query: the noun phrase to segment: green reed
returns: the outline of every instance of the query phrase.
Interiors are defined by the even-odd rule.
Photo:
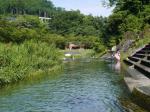
[[[16,81],[21,80],[33,73],[37,71],[45,71],[56,66],[60,65],[61,61],[60,62],[60,57],[61,55],[55,47],[55,46],[47,44],[47,43],[30,40],[31,41],[26,41],[19,45],[18,44],[10,43],[8,44],[0,43],[0,85],[8,84]]]

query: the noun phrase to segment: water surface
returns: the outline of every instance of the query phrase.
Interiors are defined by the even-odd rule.
[[[35,83],[25,82],[27,83],[22,83],[5,88],[0,90],[0,112],[125,112],[121,105],[119,101],[120,98],[124,98],[128,97],[128,93],[126,92],[126,88],[123,82],[123,76],[111,68],[108,63],[101,61],[95,60],[97,61],[88,61],[72,62],[66,63],[64,68],[64,72],[56,76],[48,76],[42,80],[39,81],[35,81]]]

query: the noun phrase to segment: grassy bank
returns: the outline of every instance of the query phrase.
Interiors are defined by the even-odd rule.
[[[135,40],[135,42],[131,45],[127,51],[128,52],[121,52],[122,60],[127,58],[127,57],[131,55],[137,50],[141,48],[150,43],[150,32],[147,32],[147,35],[146,33],[144,38],[142,38]]]
[[[16,82],[25,78],[31,75],[33,75],[41,73],[43,71],[47,71],[51,69],[51,70],[55,67],[59,65],[60,65],[61,62],[59,56],[61,55],[55,47],[51,45],[51,46],[46,43],[42,42],[35,41],[33,40],[29,40],[31,41],[26,41],[18,45],[18,44],[11,43],[7,44],[3,43],[0,43],[0,81],[0,85],[3,85],[11,83]]]
[[[71,52],[75,53],[77,53],[72,55],[74,56],[66,57],[64,54],[63,58],[72,58],[76,59],[83,58],[98,58],[105,54],[106,52],[106,48],[103,48],[103,51],[100,51],[98,52],[93,49],[76,49],[70,50],[68,49],[59,51],[63,53],[63,54]]]

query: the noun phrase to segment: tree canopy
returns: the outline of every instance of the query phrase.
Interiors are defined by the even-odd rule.
[[[119,42],[119,40],[123,38],[123,34],[126,32],[130,31],[136,34],[138,34],[143,30],[145,26],[149,26],[150,24],[150,1],[148,0],[110,0],[109,3],[109,5],[115,5],[115,7],[113,11],[113,14],[108,17],[107,22],[107,28],[106,26],[104,37],[105,41],[108,41],[108,42],[113,38],[117,41],[115,42]]]
[[[132,32],[136,34],[139,34],[139,32],[143,31],[144,27],[149,27],[150,23],[150,1],[148,0],[104,0],[107,4],[107,5],[111,6],[114,5],[115,7],[112,14],[108,17],[107,18],[103,17],[94,17],[91,15],[86,15],[82,14],[79,10],[73,11],[75,10],[67,11],[63,8],[59,7],[55,7],[51,1],[45,0],[4,0],[6,1],[0,0],[1,4],[0,5],[0,14],[3,15],[9,15],[10,18],[18,18],[19,15],[30,15],[48,17],[52,18],[46,23],[44,28],[41,28],[41,31],[45,31],[53,35],[59,35],[61,36],[56,36],[56,38],[62,37],[62,35],[65,40],[70,40],[74,38],[73,40],[80,41],[86,39],[87,37],[89,38],[93,37],[94,40],[95,36],[99,41],[100,45],[102,43],[107,46],[110,47],[117,43],[124,38],[123,34],[128,31]],[[40,26],[36,27],[33,26],[37,24],[33,22],[29,24],[25,22],[26,20],[24,22],[18,23],[18,20],[16,24],[26,24],[25,29],[27,26],[27,28],[38,31],[37,30]],[[31,17],[30,19],[26,18],[27,20],[32,21]],[[47,36],[45,36],[49,39],[52,40]],[[29,26],[35,28],[29,28]],[[2,34],[5,35],[4,31]],[[16,30],[16,32],[20,32],[18,31]],[[0,22],[3,23],[3,21]],[[62,40],[62,38],[59,39]],[[3,31],[2,29],[1,32]]]

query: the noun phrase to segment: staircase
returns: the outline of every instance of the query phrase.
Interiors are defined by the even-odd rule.
[[[150,44],[146,45],[142,48],[134,53],[134,54],[130,56],[126,59],[124,61],[127,65],[128,66],[126,71],[127,71],[128,76],[125,76],[124,79],[130,91],[132,92],[134,88],[146,86],[149,88],[150,88]],[[149,91],[148,95],[149,93],[149,97],[150,95],[150,91]]]
[[[150,44],[146,45],[145,47],[138,51],[134,54],[131,56],[130,56],[125,60],[124,61],[128,66],[132,66],[136,71],[145,76],[148,78],[150,78]]]
[[[149,110],[150,112],[150,43],[147,45],[146,45],[141,49],[136,52],[131,56],[130,56],[126,59],[124,61],[127,65],[127,70],[126,68],[127,73],[125,77],[124,78],[125,82],[129,89],[131,93],[135,96],[134,99],[136,100],[139,105]]]

